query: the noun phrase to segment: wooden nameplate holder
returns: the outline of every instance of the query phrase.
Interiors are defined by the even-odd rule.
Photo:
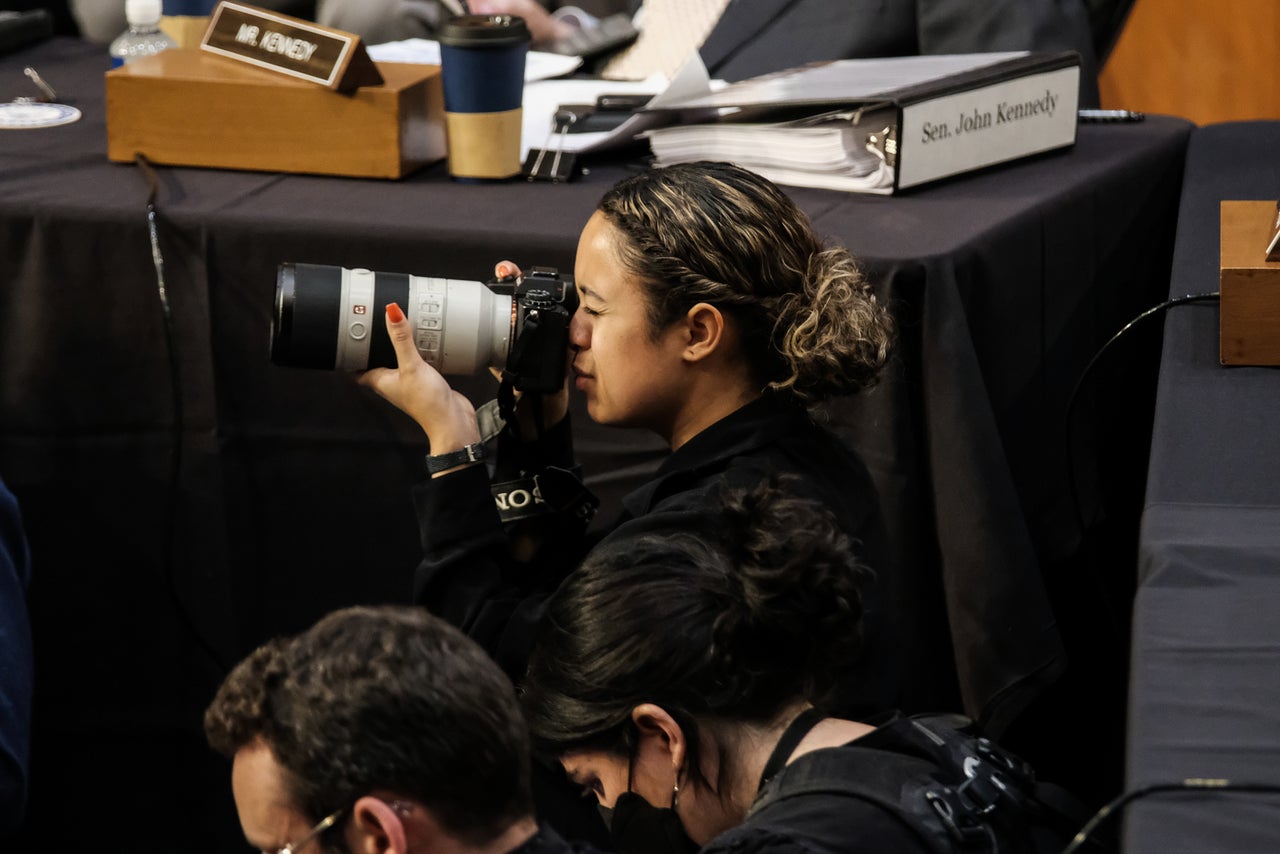
[[[358,36],[279,13],[240,3],[223,1],[211,13],[207,30],[200,46],[204,51],[280,74],[315,83],[337,91],[350,91],[361,86],[371,86],[383,82],[380,73],[370,59]]]
[[[132,162],[139,153],[160,164],[396,179],[446,155],[443,97],[439,66],[371,62],[356,36],[242,4],[224,2],[215,8],[200,49],[173,49],[132,61],[106,74],[108,156],[111,161]]]
[[[1220,362],[1225,365],[1280,366],[1280,260],[1268,260],[1268,249],[1274,244],[1278,229],[1278,204],[1273,201],[1222,201],[1220,211],[1221,222],[1220,257]]]

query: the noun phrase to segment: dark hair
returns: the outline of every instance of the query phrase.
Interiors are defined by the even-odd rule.
[[[599,749],[625,756],[632,746],[631,710],[640,703],[656,703],[681,722],[691,742],[691,768],[697,771],[697,728],[685,724],[710,721],[766,723],[799,700],[821,702],[833,686],[833,674],[855,657],[860,645],[859,568],[833,515],[819,503],[789,495],[776,479],[749,489],[727,490],[699,533],[653,534],[603,542],[552,596],[535,645],[521,698],[538,751],[554,757],[575,749]]]
[[[380,788],[420,801],[453,834],[470,844],[483,845],[532,812],[528,734],[510,681],[478,645],[448,624],[417,607],[357,607],[335,612],[295,637],[268,642],[239,664],[224,681],[203,719],[209,745],[229,757],[260,737],[286,772],[288,790],[295,804],[314,821]]]
[[[698,302],[714,304],[739,321],[743,337],[743,353],[758,381],[772,389],[786,391],[809,403],[873,385],[887,357],[892,335],[892,322],[846,248],[825,248],[804,213],[775,185],[756,174],[728,163],[697,162],[652,169],[621,181],[604,195],[597,209],[625,235],[618,261],[648,286],[649,319],[655,335]]]

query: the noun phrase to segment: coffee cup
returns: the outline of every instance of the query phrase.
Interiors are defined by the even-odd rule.
[[[448,147],[448,166],[451,176],[460,181],[490,181],[510,179],[521,171],[520,154],[522,126],[522,103],[525,61],[530,39],[529,31],[523,19],[509,15],[464,15],[447,20],[437,36],[440,46]]]

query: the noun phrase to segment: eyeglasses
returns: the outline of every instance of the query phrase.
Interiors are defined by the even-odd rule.
[[[300,840],[288,844],[274,852],[262,852],[262,854],[295,854],[335,824],[346,808],[341,808],[322,819]]]

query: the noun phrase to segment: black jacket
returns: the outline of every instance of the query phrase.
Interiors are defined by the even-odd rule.
[[[809,775],[843,748],[836,747],[814,751],[797,758],[770,782],[770,794],[778,799],[763,808],[754,808],[743,823],[720,835],[704,846],[699,854],[936,854],[935,849],[897,813],[871,801],[850,797],[836,791],[805,791]],[[937,767],[920,756],[898,750],[893,733],[880,728],[856,740],[864,779],[883,785],[885,798],[895,801],[904,782],[930,779]]]
[[[969,720],[952,715],[924,715],[907,718],[892,713],[871,732],[844,745],[810,751],[774,772],[769,769],[795,747],[785,733],[764,771],[767,776],[742,823],[712,840],[700,854],[958,854],[978,851],[1011,854],[1059,854],[1087,817],[1080,803],[1058,787],[1039,782],[1030,766],[979,734]]]
[[[867,645],[863,663],[842,682],[839,710],[852,714],[893,707],[897,697],[896,668],[883,610],[882,580],[889,571],[887,538],[874,485],[859,458],[803,409],[786,399],[765,395],[698,434],[667,459],[652,480],[623,499],[624,513],[605,535],[613,541],[646,532],[707,530],[707,512],[720,485],[746,486],[775,473],[791,474],[796,491],[829,507],[854,543],[859,560],[876,575],[864,594]],[[552,527],[533,561],[515,562],[488,488],[488,471],[477,465],[421,484],[415,491],[425,556],[415,578],[415,600],[456,624],[487,648],[514,679],[520,679],[546,599],[594,543],[568,526]],[[538,447],[513,448],[505,443],[499,453],[499,468],[536,468],[538,462],[568,466],[572,455],[568,424],[563,422],[550,430]]]

